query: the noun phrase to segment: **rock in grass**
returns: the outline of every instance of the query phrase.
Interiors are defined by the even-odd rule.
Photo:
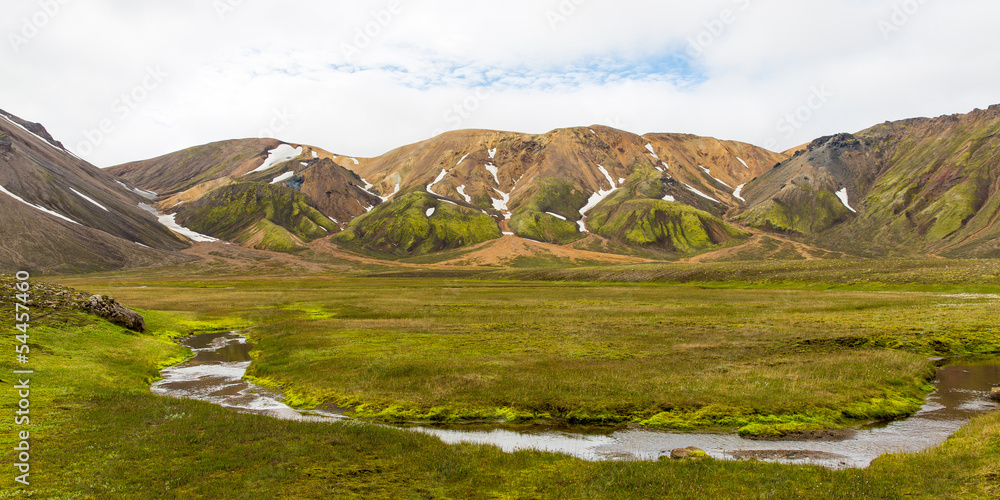
[[[673,449],[670,454],[671,459],[690,459],[709,458],[709,455],[704,451],[696,447],[690,447]]]
[[[997,401],[1000,401],[1000,387],[993,387],[991,390],[990,394],[990,398]]]
[[[94,295],[81,304],[82,309],[104,318],[113,323],[134,331],[139,332],[145,331],[145,324],[142,316],[117,302],[113,298],[100,295]]]

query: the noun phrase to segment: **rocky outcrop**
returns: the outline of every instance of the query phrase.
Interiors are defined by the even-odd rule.
[[[87,311],[106,319],[111,322],[137,332],[141,332],[145,331],[145,324],[142,316],[121,304],[110,297],[99,295],[93,295],[81,304],[81,308]]]
[[[1000,401],[1000,386],[996,387],[992,387],[990,394],[990,398],[996,401]]]
[[[4,133],[0,133],[0,155],[5,156],[13,152],[12,141],[9,135]]]
[[[110,297],[98,295],[91,295],[66,287],[32,280],[27,305],[33,308],[43,308],[56,310],[79,309],[94,314],[122,327],[138,332],[145,332],[145,323],[143,317]],[[0,275],[0,304],[6,302],[18,292],[15,287],[17,282],[10,275]]]

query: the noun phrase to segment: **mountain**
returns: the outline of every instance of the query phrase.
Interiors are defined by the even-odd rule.
[[[538,245],[510,245],[511,238],[561,246],[566,249],[630,255],[637,258],[674,259],[704,254],[720,258],[857,256],[874,257],[896,256],[994,257],[1000,255],[999,139],[1000,105],[967,114],[887,122],[859,132],[832,135],[778,154],[749,144],[683,134],[636,134],[601,126],[558,129],[540,135],[475,129],[451,132],[368,159],[337,155],[316,147],[265,139],[225,141],[108,169],[126,182],[161,193],[156,207],[194,230],[254,248],[290,251],[335,245],[374,257],[398,259],[472,248],[486,255],[491,245],[535,252]]]
[[[436,215],[480,219],[476,212],[494,218],[500,233],[549,243],[594,245],[597,238],[668,253],[687,254],[744,239],[748,234],[726,223],[721,217],[738,202],[740,186],[787,157],[746,144],[681,134],[652,134],[641,136],[607,127],[596,126],[556,130],[538,135],[479,130],[454,131],[423,142],[400,148],[376,158],[360,160],[354,170],[387,202],[354,221],[346,231],[334,238],[346,245],[397,255],[466,245],[497,236],[497,230],[458,235],[445,224],[424,224],[420,207],[429,209],[432,198],[456,207]],[[404,224],[428,226],[426,232],[416,235],[386,230],[387,226]],[[400,210],[400,205],[419,205],[418,209]]]
[[[786,233],[817,246],[864,256],[908,256],[930,254],[952,257],[1000,257],[1000,147],[1000,105],[970,113],[883,123],[854,134],[843,134],[817,139],[792,157],[749,183],[743,192],[747,204],[734,216],[748,226]]]
[[[160,193],[157,209],[177,215],[178,222],[205,234],[261,249],[298,250],[332,233],[338,245],[382,257],[400,258],[466,247],[511,236],[562,245],[577,244],[588,249],[633,245],[666,254],[690,254],[737,242],[749,234],[724,222],[723,215],[738,202],[740,186],[787,157],[746,144],[680,134],[636,135],[606,127],[595,127],[562,129],[539,135],[479,130],[452,132],[372,158],[343,157],[312,146],[262,139],[228,141],[200,146],[156,158],[109,168],[109,172],[148,190]]]
[[[106,171],[141,187],[159,193],[157,210],[176,215],[179,222],[209,236],[236,242],[253,248],[286,251],[299,250],[316,239],[338,232],[352,220],[383,201],[366,191],[360,178],[341,164],[352,160],[312,146],[287,144],[273,139],[246,139],[219,142],[191,148],[152,159],[111,167]]]
[[[166,228],[139,205],[151,202],[107,173],[70,153],[39,124],[30,122],[0,110],[0,208],[4,216],[0,224],[0,270],[5,272],[66,273],[105,270],[185,261],[189,258],[175,252],[189,246],[188,242]]]

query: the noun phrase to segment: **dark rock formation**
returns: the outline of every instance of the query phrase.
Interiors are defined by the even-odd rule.
[[[87,301],[81,304],[81,308],[106,319],[111,322],[137,332],[141,332],[145,331],[145,327],[144,318],[137,313],[117,302],[114,298],[98,295],[93,295],[87,299]]]

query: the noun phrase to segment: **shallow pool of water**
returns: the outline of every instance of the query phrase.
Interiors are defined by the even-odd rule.
[[[900,452],[918,452],[938,445],[975,416],[997,410],[1000,405],[989,400],[988,394],[992,385],[1000,382],[1000,363],[1000,359],[994,364],[952,365],[941,368],[934,383],[936,390],[918,413],[907,419],[861,429],[849,438],[837,441],[766,441],[745,439],[735,434],[668,432],[628,429],[617,430],[541,427],[511,429],[482,427],[438,428],[427,426],[406,426],[401,428],[436,436],[448,443],[473,443],[495,445],[506,451],[529,449],[562,453],[588,460],[654,460],[676,448],[695,446],[720,459],[756,458],[789,463],[808,463],[833,468],[866,467],[881,454]],[[195,351],[195,357],[181,365],[164,369],[161,380],[153,384],[152,391],[160,395],[201,400],[239,411],[256,413],[282,419],[305,421],[336,421],[348,418],[331,411],[300,412],[285,405],[277,393],[255,386],[242,379],[250,363],[250,346],[242,335],[234,333],[191,336],[181,343]]]

